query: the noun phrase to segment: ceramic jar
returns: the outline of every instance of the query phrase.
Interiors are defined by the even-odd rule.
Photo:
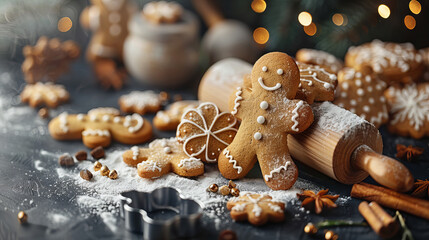
[[[140,81],[161,87],[176,87],[185,83],[193,77],[198,67],[199,31],[199,23],[195,15],[188,11],[184,11],[181,19],[178,23],[164,24],[154,24],[146,20],[143,15],[139,13],[133,16],[129,23],[129,34],[124,44],[124,62],[127,69],[131,75]]]

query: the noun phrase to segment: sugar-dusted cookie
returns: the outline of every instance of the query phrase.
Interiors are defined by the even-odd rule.
[[[183,12],[183,9],[181,5],[175,2],[158,1],[154,1],[146,4],[143,8],[143,16],[150,22],[155,24],[168,23],[174,23],[179,21],[182,16]]]
[[[410,83],[419,79],[423,72],[424,68],[422,56],[419,54],[411,43],[406,43],[402,44],[394,43],[382,42],[379,39],[356,47],[350,47],[345,57],[345,65],[356,69],[362,72],[374,71],[381,79],[387,83]]]
[[[429,83],[421,83],[419,84],[414,84],[403,87],[391,86],[385,91],[385,95],[391,120],[388,125],[388,130],[393,133],[403,136],[410,136],[417,139],[421,138],[425,136],[429,136]]]
[[[282,202],[273,200],[271,196],[265,194],[247,193],[241,193],[239,197],[235,197],[230,199],[227,203],[227,208],[230,212],[231,218],[237,221],[244,221],[248,220],[252,224],[258,226],[262,225],[268,222],[280,222],[284,220],[284,214],[285,204]]]
[[[61,75],[68,71],[70,63],[80,56],[80,48],[74,41],[70,40],[62,42],[57,38],[48,39],[47,37],[41,36],[38,40],[35,46],[25,46],[23,49],[23,54],[25,58],[21,68],[22,68],[26,82],[32,84],[44,80],[55,82]]]
[[[90,111],[86,114],[69,114],[66,112],[61,113],[60,115],[50,121],[49,126],[49,132],[54,139],[61,140],[74,140],[81,139],[86,146],[90,148],[101,146],[105,147],[110,145],[112,139],[125,144],[140,144],[150,139],[152,134],[152,128],[149,122],[137,114],[129,115],[124,117],[119,115],[119,110],[112,108],[98,108]]]
[[[288,189],[293,186],[298,176],[298,170],[291,157],[287,145],[287,135],[293,133],[300,133],[309,127],[313,121],[313,113],[310,106],[303,101],[294,99],[298,90],[300,82],[300,73],[295,61],[285,53],[277,52],[272,52],[261,57],[253,67],[251,75],[251,86],[240,89],[231,96],[237,100],[237,105],[231,106],[236,117],[242,121],[236,136],[231,144],[222,151],[218,161],[219,170],[224,177],[230,179],[236,179],[244,177],[258,160],[266,185],[275,190]]]
[[[35,108],[39,106],[45,105],[52,108],[55,108],[62,103],[69,101],[69,94],[64,87],[64,86],[56,84],[50,83],[51,82],[45,83],[38,82],[34,84],[27,84],[24,89],[20,96],[22,102],[27,103],[31,106]]]
[[[128,113],[137,113],[143,115],[148,112],[157,112],[161,107],[162,102],[159,95],[154,92],[149,90],[150,91],[133,91],[128,94],[124,95],[119,98],[119,103],[121,111]]]
[[[335,104],[356,114],[374,124],[377,128],[388,121],[388,114],[386,100],[383,94],[386,87],[386,83],[378,79],[377,75],[371,74],[366,74],[351,68],[343,68],[338,74],[339,85],[336,91],[336,97],[334,103]]]
[[[193,108],[194,108],[198,107],[199,103],[198,101],[185,100],[183,101],[179,101],[175,102],[168,106],[166,110],[164,111],[158,111],[156,115],[153,120],[153,123],[156,128],[160,130],[167,131],[176,130],[178,125],[180,124],[181,118],[184,112],[185,112]]]
[[[136,146],[132,147],[131,149],[123,153],[123,161],[127,164],[133,166],[137,166],[138,175],[143,178],[156,178],[171,172],[173,172],[181,176],[188,177],[192,177],[204,174],[204,164],[198,159],[186,155],[183,151],[182,145],[174,138],[168,139],[157,139],[150,143],[148,148],[140,148]]]
[[[337,74],[339,70],[343,68],[343,62],[339,59],[337,58],[333,55],[324,51],[312,49],[307,49],[303,48],[305,49],[300,49],[296,54],[296,60],[300,62],[309,64],[318,65],[327,70],[328,72]]]
[[[227,145],[231,143],[235,136],[237,131],[237,119],[230,113],[225,112],[221,113],[215,104],[206,102],[199,105],[198,108],[189,110],[183,114],[181,121],[177,129],[176,135],[179,142],[183,144],[183,151],[190,157],[194,157],[200,159],[205,162],[216,162],[221,152]]]
[[[303,100],[310,104],[311,104],[315,101],[333,101],[334,99],[335,90],[337,85],[337,78],[336,74],[329,72],[322,67],[318,65],[307,64],[298,62],[297,63],[300,73],[300,82],[298,91],[295,98]]]

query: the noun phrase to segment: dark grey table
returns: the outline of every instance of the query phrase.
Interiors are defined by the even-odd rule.
[[[118,220],[118,230],[114,234],[97,215],[85,214],[85,210],[78,207],[75,203],[75,197],[87,191],[76,185],[71,181],[60,180],[54,171],[57,166],[49,166],[45,172],[36,171],[34,167],[34,159],[43,160],[46,156],[40,155],[40,149],[46,149],[55,152],[75,152],[83,148],[81,141],[67,142],[59,142],[52,139],[47,132],[47,120],[41,120],[37,115],[37,110],[32,110],[31,117],[20,118],[19,114],[15,116],[8,110],[12,107],[28,108],[19,102],[18,96],[24,85],[19,60],[15,62],[4,60],[0,64],[0,239],[140,239],[139,235],[131,233],[124,229],[123,220]],[[321,235],[315,238],[305,235],[302,230],[308,221],[315,222],[338,219],[359,221],[363,219],[357,209],[360,200],[352,199],[343,206],[320,215],[310,214],[298,214],[298,202],[288,204],[285,222],[276,224],[271,224],[261,227],[254,227],[246,223],[235,223],[230,220],[229,212],[225,212],[218,229],[233,229],[241,239],[322,239]],[[89,67],[81,57],[72,67],[70,73],[63,77],[60,82],[65,85],[71,95],[72,101],[60,107],[55,111],[85,112],[94,107],[105,106],[118,107],[117,100],[119,96],[133,89],[147,89],[151,87],[139,84],[131,79],[122,91],[105,91],[96,84]],[[415,178],[424,179],[429,177],[429,158],[428,139],[416,140],[389,135],[385,128],[381,128],[384,142],[384,154],[394,158],[396,143],[416,145],[425,148],[425,153],[414,163],[403,162],[412,172]],[[349,196],[351,186],[341,184],[299,163],[299,177],[307,180],[323,188],[329,188],[342,195]],[[378,239],[377,235],[368,227],[335,227],[331,229],[338,233],[341,239]],[[403,213],[415,239],[429,239],[429,221]],[[74,218],[65,226],[58,227],[50,225],[44,221],[46,212],[57,209],[70,214]],[[213,220],[204,216],[200,239],[216,239],[219,233],[214,226]],[[194,99],[198,84],[196,80],[183,89],[167,90],[172,94],[180,93],[186,99]],[[16,218],[19,209],[29,209],[30,224],[20,225]],[[155,131],[154,138],[174,136],[174,133]],[[114,142],[111,148],[123,146]],[[304,217],[291,217],[297,214]],[[374,183],[370,178],[367,182]]]

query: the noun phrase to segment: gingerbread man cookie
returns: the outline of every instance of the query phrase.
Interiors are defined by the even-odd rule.
[[[123,161],[127,164],[133,166],[137,166],[138,175],[143,178],[156,178],[171,172],[173,172],[180,176],[191,177],[202,175],[204,172],[204,164],[198,159],[192,157],[188,157],[183,151],[183,148],[174,137],[169,139],[158,139],[150,143],[148,148],[139,148],[135,146],[123,154]]]
[[[327,70],[328,72],[337,74],[339,70],[343,68],[343,64],[344,65],[342,61],[331,54],[320,50],[310,49],[300,49],[296,54],[296,59],[300,62],[309,64],[318,65]]]
[[[311,105],[314,101],[333,101],[334,99],[335,90],[337,85],[337,78],[336,74],[331,73],[326,70],[322,67],[318,65],[307,64],[298,62],[297,63],[300,73],[300,82],[299,89],[296,96],[296,99],[300,99],[305,101]]]
[[[194,157],[200,159],[205,162],[213,163],[216,162],[222,150],[232,142],[237,132],[237,119],[230,113],[225,112],[221,113],[216,105],[212,103],[202,103],[195,109],[191,109],[184,113],[177,129],[176,135],[179,142],[183,144],[183,151],[190,157]]]
[[[222,153],[219,157],[218,164],[221,174],[228,179],[236,179],[244,177],[258,160],[266,183],[271,188],[275,190],[289,189],[295,182],[298,176],[298,170],[290,156],[287,144],[287,135],[291,133],[299,133],[308,128],[313,121],[313,113],[310,106],[302,100],[294,100],[300,84],[299,70],[294,60],[285,53],[277,52],[272,52],[261,57],[253,67],[251,75],[251,88],[240,89],[233,96],[237,99],[237,104],[231,106],[236,117],[241,120],[241,124],[234,140]]]
[[[227,202],[227,208],[230,212],[231,218],[237,221],[243,221],[248,220],[252,224],[258,226],[262,225],[268,222],[280,222],[284,220],[284,214],[285,204],[282,202],[273,200],[271,196],[265,194],[247,193],[240,193],[241,196],[232,198]]]
[[[45,80],[54,82],[63,74],[68,71],[71,62],[79,57],[80,53],[80,48],[75,42],[70,40],[62,42],[57,38],[48,39],[47,37],[42,36],[38,40],[35,46],[25,46],[23,49],[23,54],[25,59],[22,65],[22,69],[26,82],[33,83]]]
[[[69,93],[65,90],[64,86],[55,84],[49,82],[45,83],[39,82],[35,84],[27,84],[24,89],[20,96],[22,102],[27,103],[31,106],[35,108],[42,105],[45,105],[52,108],[56,108],[60,104],[69,100]]]
[[[186,100],[184,101],[179,101],[172,103],[174,104],[169,105],[165,111],[158,111],[156,115],[153,120],[153,123],[156,128],[160,130],[167,131],[176,130],[178,125],[180,124],[181,118],[184,112],[185,112],[193,108],[194,108],[198,107],[199,103],[198,101],[194,101]]]
[[[145,5],[143,9],[143,16],[150,22],[155,24],[168,23],[174,23],[179,21],[183,13],[183,9],[182,6],[175,2],[157,1],[159,2],[153,1],[155,2],[150,2]]]
[[[86,146],[90,148],[101,146],[105,147],[110,145],[112,139],[125,144],[137,144],[142,143],[150,139],[152,134],[152,128],[149,122],[137,114],[129,115],[124,117],[119,115],[119,110],[112,108],[98,108],[90,111],[86,114],[69,114],[65,111],[57,117],[51,120],[49,124],[49,132],[54,139],[61,140],[74,140],[81,139]]]
[[[132,91],[131,93],[121,96],[119,100],[120,110],[127,113],[138,113],[142,115],[148,112],[157,112],[161,107],[161,101],[160,96],[152,91]]]
[[[419,79],[423,72],[424,68],[422,56],[419,54],[411,43],[406,43],[402,44],[394,43],[382,42],[379,40],[375,40],[370,43],[367,43],[360,46],[348,48],[349,49],[345,57],[345,65],[357,69],[358,71],[365,72],[371,71],[376,73],[379,77],[379,78],[387,83],[410,83]]]
[[[391,120],[388,125],[388,130],[393,133],[403,136],[410,136],[417,139],[421,138],[425,136],[429,136],[429,83],[416,84],[408,85],[402,88],[401,87],[393,86],[389,88],[385,91],[385,95]]]
[[[374,124],[377,128],[388,121],[388,114],[386,100],[383,94],[386,87],[386,83],[380,80],[373,74],[365,74],[351,68],[343,68],[338,74],[339,85],[336,94],[335,102],[333,103],[356,114]]]

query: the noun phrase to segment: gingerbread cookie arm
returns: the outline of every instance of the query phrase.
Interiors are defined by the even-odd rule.
[[[171,163],[166,160],[162,161],[161,159],[152,160],[151,158],[151,160],[147,160],[140,163],[137,166],[138,175],[143,178],[157,178],[162,176],[170,172],[171,170]]]
[[[110,145],[111,143],[111,135],[109,130],[105,129],[100,129],[86,128],[82,133],[82,140],[85,146],[86,146],[92,149],[97,147],[99,146],[106,147]]]
[[[245,108],[244,106],[248,104],[248,99],[252,98],[251,97],[251,90],[247,88],[238,87],[234,93],[230,96],[229,103],[229,108],[231,112],[231,114],[235,116],[236,118],[240,120],[244,117],[241,113],[240,109]]]
[[[125,151],[122,156],[124,163],[125,163],[130,166],[134,166],[135,167],[140,163],[147,160],[148,158],[148,154],[147,149],[143,149],[138,147],[139,146],[134,146],[129,150]]]
[[[204,173],[204,165],[201,160],[191,157],[186,156],[188,155],[183,154],[183,156],[179,158],[174,158],[171,160],[171,164],[172,170],[173,172],[180,176],[189,177],[193,177],[201,175]]]
[[[285,132],[288,133],[293,134],[302,132],[308,128],[312,123],[314,119],[314,116],[311,107],[305,102],[301,100],[291,100],[292,102],[289,106],[287,110],[287,111],[291,113],[290,117],[286,118],[282,118],[281,121],[283,122],[283,126],[285,126]]]
[[[123,118],[113,118],[114,125],[110,129],[113,139],[126,144],[137,144],[149,140],[152,136],[152,127],[150,123],[144,118],[137,114],[132,114],[134,115],[129,115]]]

